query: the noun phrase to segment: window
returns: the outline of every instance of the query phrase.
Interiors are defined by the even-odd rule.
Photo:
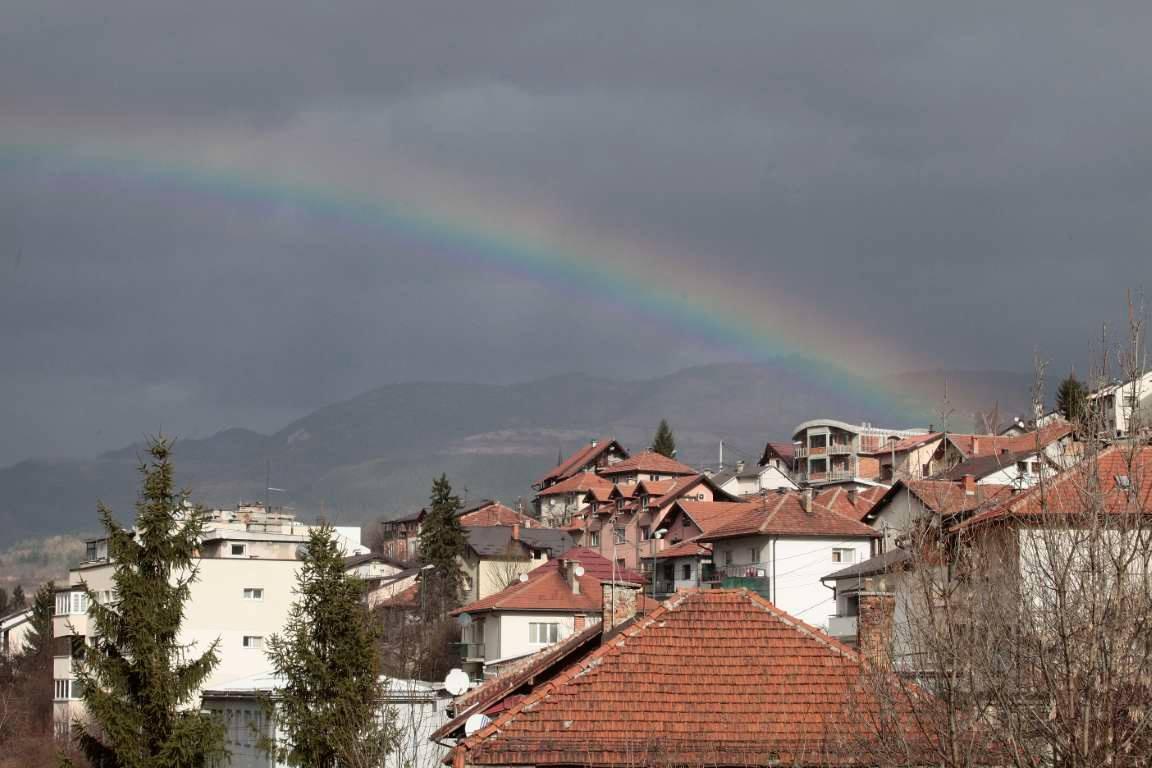
[[[690,563],[682,564],[682,580],[692,580],[692,566]]]
[[[648,494],[643,494],[640,498],[641,508],[646,510],[649,506],[649,498],[650,498]]]
[[[71,599],[70,612],[73,614],[86,614],[88,607],[88,594],[78,591],[71,592]]]
[[[69,679],[54,679],[54,700],[65,700],[82,698],[83,693],[83,687],[80,682]]]
[[[242,557],[246,555],[246,544],[240,543],[232,543],[230,546],[230,550],[231,556],[238,557]]]
[[[647,541],[651,539],[651,530],[650,526],[641,526],[639,530],[640,532],[640,539],[643,541]]]
[[[529,642],[535,644],[550,644],[558,642],[559,628],[559,623],[551,623],[531,622],[529,625],[530,633]]]
[[[758,553],[757,549],[753,547],[749,549],[749,562],[754,563],[758,561]]]
[[[623,544],[627,543],[626,538],[626,532],[625,528],[619,527],[614,529],[615,544]]]
[[[855,552],[853,549],[845,548],[834,548],[832,551],[832,562],[839,563],[851,563],[855,561]]]
[[[589,539],[588,543],[590,547],[600,547],[600,535],[599,531],[590,531],[589,534]]]
[[[262,601],[264,594],[264,588],[243,588],[243,599],[250,601]]]
[[[659,475],[655,474],[649,474],[648,476],[648,480],[651,481],[658,481],[660,477]]]
[[[58,592],[56,595],[55,615],[67,615],[69,612],[69,593],[65,592]]]
[[[87,542],[85,550],[85,560],[90,562],[97,560],[97,548],[95,542]]]
[[[826,436],[821,434],[822,435],[811,435],[809,439],[809,448],[821,449],[825,448],[827,439]]]
[[[242,644],[244,648],[253,649],[261,649],[263,646],[263,640],[262,636],[243,636]]]
[[[70,592],[59,592],[56,594],[55,611],[55,615],[84,614],[87,612],[88,604],[88,597],[86,593],[78,591],[72,591]]]
[[[731,551],[726,551],[723,553],[724,565],[731,565],[732,561],[732,555]]]

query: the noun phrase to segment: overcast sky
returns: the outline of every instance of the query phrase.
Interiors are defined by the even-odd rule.
[[[632,377],[757,354],[734,345],[710,346],[667,317],[638,310],[624,300],[577,296],[543,276],[494,269],[479,255],[267,198],[246,199],[79,168],[28,145],[109,151],[179,168],[284,168],[335,188],[362,189],[370,178],[450,190],[454,200],[497,198],[505,209],[545,212],[587,233],[675,245],[699,271],[773,298],[785,284],[792,299],[933,367],[1027,369],[1035,348],[1061,368],[1085,358],[1102,322],[1120,319],[1125,288],[1152,284],[1149,238],[1152,156],[1152,4],[887,2],[456,2],[161,0],[0,0],[0,300],[0,464],[40,455],[79,455],[120,445],[159,428],[196,437],[230,425],[272,430],[297,414],[383,383],[417,379],[519,380],[573,370]]]

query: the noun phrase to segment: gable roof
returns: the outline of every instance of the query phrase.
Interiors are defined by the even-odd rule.
[[[663,474],[684,475],[694,475],[698,474],[697,470],[678,461],[652,451],[645,451],[608,467],[604,467],[599,470],[600,474],[610,477],[614,475],[636,472],[647,472]]]
[[[700,536],[699,541],[711,541],[753,535],[837,536],[842,537],[877,537],[879,533],[863,523],[828,508],[813,498],[807,511],[804,507],[804,491],[787,491],[769,494],[747,505],[747,509],[735,515],[711,531]]]
[[[1035,456],[1039,453],[1039,448],[1027,451],[1005,451],[1001,453],[976,456],[967,459],[936,476],[937,479],[953,481],[958,481],[969,475],[978,480],[987,477],[1005,469],[1012,467],[1019,461]]]
[[[613,483],[590,470],[585,472],[578,472],[538,492],[539,497],[572,493],[583,493],[595,490],[607,492],[611,490]]]
[[[865,683],[867,665],[855,651],[782,611],[748,590],[708,590],[679,594],[648,615],[638,619],[525,696],[455,747],[452,765],[574,765],[597,766],[669,765],[747,766],[768,764],[815,765],[858,763],[860,745],[875,738],[871,720],[882,712],[894,714],[894,725],[899,728],[915,704],[928,705],[926,694],[891,677],[880,678],[895,694]]]
[[[931,432],[931,433],[910,435],[894,440],[886,440],[878,447],[870,451],[861,451],[861,453],[867,453],[871,455],[896,453],[900,453],[918,448],[943,438],[943,432]]]
[[[775,457],[784,461],[790,464],[795,458],[795,444],[789,441],[767,441],[759,463],[762,467],[770,460]]]
[[[519,543],[512,540],[513,526],[496,525],[498,526],[479,526],[463,527],[468,546],[480,557],[499,557],[517,549],[526,554],[530,550],[545,550],[552,556],[571,548],[574,543],[569,533],[561,529],[529,527],[519,527]]]
[[[403,571],[411,568],[413,564],[381,553],[369,552],[369,553],[344,557],[343,562],[345,568],[349,569],[366,563],[375,562],[380,562]]]
[[[594,577],[602,581],[614,578],[635,583],[644,583],[648,580],[644,575],[632,569],[614,570],[612,562],[597,551],[584,547],[572,547],[529,573],[535,573],[547,570],[559,570],[561,560],[577,562],[584,569],[586,574]]]
[[[655,553],[654,559],[671,559],[685,557],[698,557],[711,555],[713,551],[712,545],[700,542],[697,538],[691,538]],[[642,554],[641,559],[653,559],[650,557]]]
[[[474,505],[457,513],[461,526],[483,526],[519,524],[524,527],[538,525],[537,521],[497,501],[486,500],[482,503]]]
[[[1003,452],[1016,452],[1034,450],[1044,447],[1071,434],[1073,429],[1068,422],[1058,421],[1044,426],[1036,430],[1014,436],[998,435],[949,433],[946,438],[959,452],[967,458],[999,454]]]
[[[532,486],[540,489],[549,484],[566,478],[578,472],[582,471],[584,467],[594,463],[604,453],[613,446],[623,454],[628,455],[621,445],[613,438],[608,437],[593,441],[571,455],[557,466],[553,468],[539,478]]]
[[[900,548],[893,548],[882,554],[852,565],[821,578],[821,581],[841,580],[851,578],[857,578],[890,572],[900,569],[911,559],[911,554],[908,550]]]
[[[1082,514],[1094,508],[1105,514],[1152,514],[1152,446],[1133,447],[1124,445],[1114,445],[1104,450],[1094,459],[1086,459],[1049,480],[1019,493],[955,526],[955,530],[1007,519],[1037,519]],[[1098,489],[1094,493],[1086,489],[1093,487]]]
[[[527,573],[525,580],[516,582],[497,593],[475,601],[453,611],[452,615],[493,611],[536,611],[556,613],[586,613],[599,614],[602,609],[602,580],[587,572],[575,578],[579,581],[579,592],[574,592],[565,574],[556,565],[550,568],[542,566]],[[650,609],[656,606],[641,594],[639,601]]]
[[[856,490],[848,489],[838,485],[823,489],[816,493],[815,500],[820,504],[841,514],[856,520],[862,521],[890,489],[886,486],[873,486]]]
[[[709,532],[728,522],[732,517],[747,512],[750,508],[749,502],[740,501],[736,502],[707,502],[681,499],[676,502],[660,520],[661,524],[672,514],[672,510],[678,509],[689,517],[696,526],[703,533]]]

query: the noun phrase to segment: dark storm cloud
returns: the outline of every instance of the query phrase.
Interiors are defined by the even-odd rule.
[[[1099,321],[1117,318],[1122,287],[1152,284],[1148,253],[1152,119],[1152,21],[1147,4],[960,3],[934,8],[921,3],[578,3],[197,2],[16,0],[5,5],[0,31],[0,131],[81,142],[95,124],[124,141],[196,148],[269,146],[339,174],[396,158],[525,200],[546,200],[580,227],[677,244],[706,270],[780,287],[879,338],[927,351],[921,357],[952,368],[1025,367],[1035,346],[1062,363],[1082,359]],[[162,417],[183,434],[201,434],[232,423],[270,429],[292,414],[385,381],[437,377],[506,380],[578,369],[607,374],[657,371],[735,353],[670,341],[660,323],[510,276],[366,226],[308,215],[274,199],[244,205],[12,160],[0,168],[0,342],[6,443],[0,462],[36,453],[88,451],[140,435]]]

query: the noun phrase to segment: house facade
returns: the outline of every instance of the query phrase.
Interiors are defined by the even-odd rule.
[[[793,439],[796,467],[794,478],[798,483],[815,486],[833,483],[874,483],[881,479],[880,454],[891,447],[891,440],[899,441],[908,438],[919,438],[930,433],[928,429],[892,429],[877,427],[867,423],[858,425],[830,419],[818,419],[802,423],[794,430]]]
[[[1152,371],[1127,381],[1114,383],[1091,392],[1088,397],[1099,411],[1102,429],[1107,436],[1119,438],[1129,436],[1132,432],[1134,421],[1138,421],[1141,428],[1145,430],[1152,426]]]

